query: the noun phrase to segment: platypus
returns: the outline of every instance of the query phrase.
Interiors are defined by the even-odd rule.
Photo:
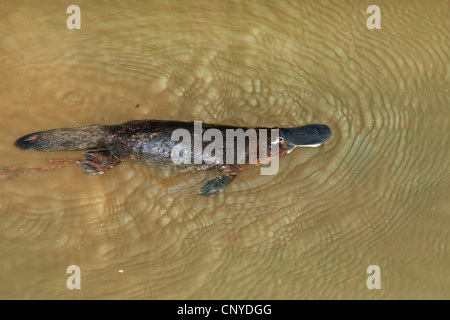
[[[204,181],[200,190],[200,195],[211,195],[224,190],[240,173],[247,168],[260,165],[262,161],[259,154],[256,161],[250,162],[250,145],[245,145],[245,162],[227,162],[223,160],[231,153],[229,149],[216,150],[207,155],[203,151],[210,142],[202,140],[200,146],[194,146],[196,137],[188,142],[188,148],[182,149],[176,148],[180,141],[173,138],[174,131],[178,129],[193,135],[198,134],[196,122],[169,121],[163,120],[136,120],[117,125],[96,125],[68,128],[63,128],[37,132],[26,135],[16,140],[15,146],[23,150],[60,151],[78,151],[85,150],[85,160],[76,161],[82,166],[86,174],[102,174],[117,165],[122,161],[135,160],[148,164],[184,170],[203,170],[219,172],[218,177]],[[201,133],[205,133],[209,129],[214,129],[216,134],[222,134],[224,145],[231,143],[231,138],[227,138],[227,133],[230,129],[235,131],[241,129],[246,132],[250,129],[255,129],[257,142],[267,142],[267,159],[284,156],[297,147],[316,147],[330,138],[332,132],[328,126],[321,124],[314,124],[297,127],[285,128],[254,128],[207,124],[201,123]],[[175,161],[173,156],[175,151],[184,157],[184,162]],[[277,129],[278,137],[271,137],[271,129]],[[269,133],[263,136],[260,129],[266,129]],[[277,152],[273,152],[275,144]]]

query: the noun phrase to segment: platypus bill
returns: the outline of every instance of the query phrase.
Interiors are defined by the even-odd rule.
[[[240,172],[247,168],[260,165],[259,154],[256,163],[229,164],[224,161],[226,155],[225,147],[220,161],[216,161],[214,153],[207,160],[202,153],[195,153],[195,146],[191,155],[192,163],[175,163],[171,156],[172,150],[180,141],[172,141],[172,132],[177,129],[186,129],[192,136],[194,132],[194,122],[190,122],[155,120],[136,120],[117,125],[98,125],[70,128],[64,128],[38,132],[26,135],[16,140],[15,146],[23,150],[60,151],[71,151],[88,150],[84,154],[86,158],[84,161],[77,161],[87,174],[102,174],[117,165],[122,161],[131,160],[136,160],[144,163],[184,170],[205,170],[218,172],[220,176],[204,181],[200,193],[202,195],[210,195],[225,190],[229,183],[235,179]],[[296,147],[315,147],[328,140],[331,135],[331,131],[329,127],[319,124],[311,124],[306,126],[289,128],[279,128],[278,156],[284,156],[290,152]],[[246,130],[250,128],[208,124],[202,123],[203,132],[207,129],[218,129],[225,138],[227,129],[241,129]],[[271,149],[270,128],[254,128],[258,129],[268,129],[267,138],[267,154],[271,155]],[[210,142],[203,142],[203,150]],[[247,146],[245,150],[247,160],[249,151]],[[259,142],[259,130],[255,130]],[[194,145],[194,139],[191,139],[191,149]],[[224,146],[227,143],[224,137]]]

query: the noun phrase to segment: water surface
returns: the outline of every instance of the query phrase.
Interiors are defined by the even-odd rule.
[[[261,176],[258,169],[246,171],[222,193],[207,198],[196,196],[196,189],[208,173],[180,173],[128,162],[101,176],[86,176],[76,164],[57,171],[20,175],[0,183],[0,298],[27,299],[308,299],[449,298],[449,147],[449,1],[303,1],[78,1],[82,14],[81,30],[67,30],[67,3],[51,1],[0,2],[0,153],[0,166],[49,166],[47,159],[58,157],[80,157],[80,152],[23,152],[12,146],[16,138],[28,133],[52,128],[99,124],[113,124],[136,119],[200,120],[205,122],[243,126],[295,126],[321,122],[333,128],[333,137],[319,148],[297,149],[280,161],[280,170],[276,176]],[[75,264],[81,267],[81,290],[66,289],[66,267]],[[366,7],[374,4],[381,8],[381,30],[368,30]],[[366,285],[368,265],[378,265],[381,270],[381,290],[369,290]]]

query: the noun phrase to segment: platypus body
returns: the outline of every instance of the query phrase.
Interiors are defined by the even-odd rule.
[[[225,190],[228,184],[235,179],[240,172],[247,168],[260,165],[259,152],[257,162],[249,163],[249,146],[245,147],[245,163],[226,163],[226,148],[220,153],[212,153],[207,156],[202,152],[211,142],[202,140],[200,149],[194,145],[195,141],[191,139],[190,161],[180,163],[174,162],[172,153],[181,141],[173,139],[174,130],[181,129],[194,135],[196,131],[195,122],[190,122],[155,120],[136,120],[117,125],[98,125],[70,128],[63,128],[37,132],[23,136],[15,142],[15,146],[23,150],[58,151],[69,151],[88,150],[84,154],[87,159],[78,162],[87,174],[102,174],[117,165],[122,161],[135,160],[154,165],[181,170],[205,170],[218,172],[220,176],[203,182],[200,195],[210,195]],[[314,124],[300,127],[288,128],[277,128],[279,133],[278,139],[274,140],[270,133],[272,128],[255,128],[258,144],[262,138],[266,140],[268,158],[284,156],[296,147],[307,146],[317,146],[331,137],[331,130],[326,125]],[[227,145],[227,129],[237,130],[241,128],[245,131],[250,128],[219,125],[215,125],[202,123],[202,133],[209,129],[214,129],[222,134],[224,138],[224,145]],[[260,135],[260,129],[267,129],[269,133],[265,137]],[[275,140],[278,146],[278,153],[272,152]]]

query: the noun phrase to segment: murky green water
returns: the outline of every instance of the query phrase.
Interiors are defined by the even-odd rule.
[[[101,176],[86,176],[76,164],[57,171],[20,175],[0,183],[0,298],[171,299],[197,298],[234,299],[401,298],[450,298],[449,213],[449,88],[449,1],[310,1],[76,1],[81,10],[81,30],[67,30],[67,2],[0,1],[0,153],[0,166],[49,167],[47,159],[58,157],[80,157],[80,152],[52,153],[20,151],[13,146],[15,139],[27,133],[53,128],[97,124],[113,124],[136,119],[200,120],[209,123],[245,126],[295,126],[321,122],[333,128],[333,138],[319,148],[298,149],[280,160],[280,170],[276,176],[261,176],[258,169],[247,170],[224,193],[205,198],[195,195],[196,187],[211,174],[175,172],[128,162]],[[366,7],[374,4],[381,8],[381,30],[368,30]],[[381,290],[369,290],[366,285],[368,265],[379,265],[381,272]],[[68,265],[78,265],[81,270],[81,290],[66,288]]]

